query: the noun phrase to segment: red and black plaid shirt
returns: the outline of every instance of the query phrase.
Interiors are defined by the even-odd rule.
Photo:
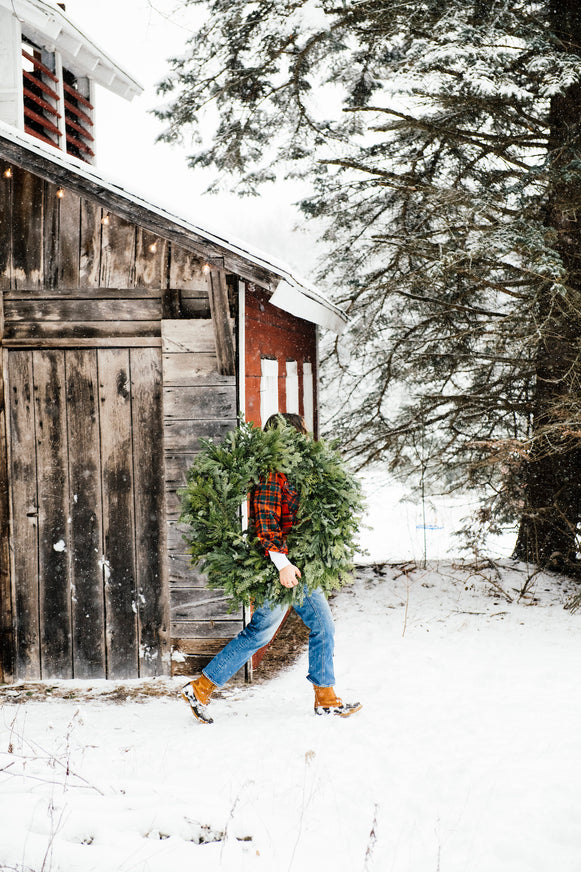
[[[288,481],[286,475],[276,472],[271,472],[268,477],[253,489],[251,496],[251,513],[258,538],[266,551],[276,551],[287,555],[286,538],[295,522],[299,504],[298,493]]]

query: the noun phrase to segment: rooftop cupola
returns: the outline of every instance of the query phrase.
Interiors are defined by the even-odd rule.
[[[95,162],[94,85],[98,84],[129,100],[142,91],[142,87],[81,31],[67,16],[63,4],[53,4],[44,0],[0,0],[0,120],[89,163]]]

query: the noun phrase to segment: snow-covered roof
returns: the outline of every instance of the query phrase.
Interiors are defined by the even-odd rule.
[[[107,208],[139,223],[154,233],[174,239],[185,248],[202,254],[208,260],[254,282],[259,275],[274,293],[271,299],[272,303],[285,311],[340,334],[349,320],[343,311],[305,281],[296,277],[289,268],[241,241],[234,241],[182,218],[148,201],[139,195],[128,191],[121,185],[105,178],[91,165],[48,145],[24,132],[0,122],[0,152],[5,158],[30,170],[54,183],[70,187],[99,201]]]
[[[0,0],[0,6],[13,13],[20,21],[24,35],[46,50],[60,52],[64,66],[77,76],[86,76],[113,92],[130,100],[143,91],[142,86],[116,63],[69,19],[65,11],[58,6],[44,0]]]

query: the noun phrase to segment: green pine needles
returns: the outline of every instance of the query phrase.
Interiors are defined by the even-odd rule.
[[[298,492],[300,503],[296,523],[288,537],[289,559],[301,569],[303,581],[308,592],[318,588],[327,594],[349,582],[356,548],[356,538],[363,507],[360,484],[345,467],[334,443],[314,440],[298,432],[281,418],[280,426],[265,432],[250,423],[242,423],[219,444],[203,439],[202,449],[187,474],[187,485],[180,493],[182,504],[181,524],[187,527],[184,537],[188,544],[192,560],[207,574],[209,587],[224,589],[234,608],[240,604],[262,605],[265,600],[292,605],[303,598],[303,584],[293,589],[284,588],[278,581],[278,572],[260,544],[252,527],[244,532],[241,527],[241,507],[253,486],[272,471],[285,473]]]

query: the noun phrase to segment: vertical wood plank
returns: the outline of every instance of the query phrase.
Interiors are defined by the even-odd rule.
[[[64,350],[33,351],[36,439],[39,504],[39,590],[42,678],[72,678],[71,595],[69,579],[68,550],[70,543],[68,537],[68,479],[65,377]]]
[[[12,580],[16,641],[16,674],[19,679],[39,679],[41,674],[40,651],[38,583],[38,509],[33,386],[32,353],[28,351],[9,351],[8,356],[8,381],[10,401],[9,412],[9,465],[11,481],[11,505],[13,544],[12,557]]]
[[[107,661],[109,678],[120,678],[138,675],[137,601],[134,544],[134,508],[131,424],[130,371],[129,351],[125,349],[104,349],[98,351],[98,365],[100,392],[100,428],[103,498],[103,527],[104,537]]]
[[[43,278],[43,216],[44,180],[18,167],[13,167],[13,207],[12,211],[13,231],[13,284],[15,289],[37,289],[41,287]]]
[[[185,250],[176,244],[172,244],[170,253],[169,274],[169,287],[173,288],[209,291],[209,275],[204,272],[204,262],[200,256]]]
[[[79,288],[80,268],[81,222],[81,201],[78,196],[67,190],[66,195],[59,202],[59,249],[58,272],[58,285],[63,288]]]
[[[12,243],[13,221],[12,213],[13,193],[13,181],[12,176],[6,178],[5,174],[8,170],[12,174],[12,165],[6,161],[0,159],[0,290],[9,290],[12,286]]]
[[[136,227],[135,258],[135,287],[157,288],[162,289],[167,285],[167,263],[169,243],[164,239],[153,234],[141,227]]]
[[[61,200],[57,195],[58,186],[48,182],[44,182],[43,211],[43,286],[48,289],[52,289],[58,286],[59,252],[60,235],[59,230],[59,217]]]
[[[151,676],[166,674],[169,670],[169,597],[165,553],[164,495],[162,411],[161,354],[159,349],[132,349],[131,354],[133,453],[135,495],[136,555],[138,586],[140,676]]]
[[[236,367],[235,351],[230,321],[230,316],[227,286],[224,273],[218,270],[212,270],[210,274],[211,280],[209,298],[215,339],[219,373],[223,375],[235,375]]]
[[[132,288],[135,283],[135,244],[136,230],[135,225],[125,219],[111,213],[107,217],[107,223],[102,226],[101,267],[99,283],[101,287],[114,288]]]
[[[14,679],[14,620],[10,565],[10,530],[8,456],[4,394],[4,381],[7,352],[0,347],[0,389],[1,393],[0,414],[0,681],[6,683]]]
[[[101,263],[101,254],[102,208],[90,200],[82,199],[80,206],[80,286],[87,288],[98,287]]]
[[[105,605],[103,583],[103,557],[101,479],[98,403],[97,354],[95,350],[68,350],[66,354],[68,442],[69,446],[70,516],[69,530],[70,540],[70,566],[72,597],[73,670],[76,678],[102,678],[106,676],[105,621]]]

